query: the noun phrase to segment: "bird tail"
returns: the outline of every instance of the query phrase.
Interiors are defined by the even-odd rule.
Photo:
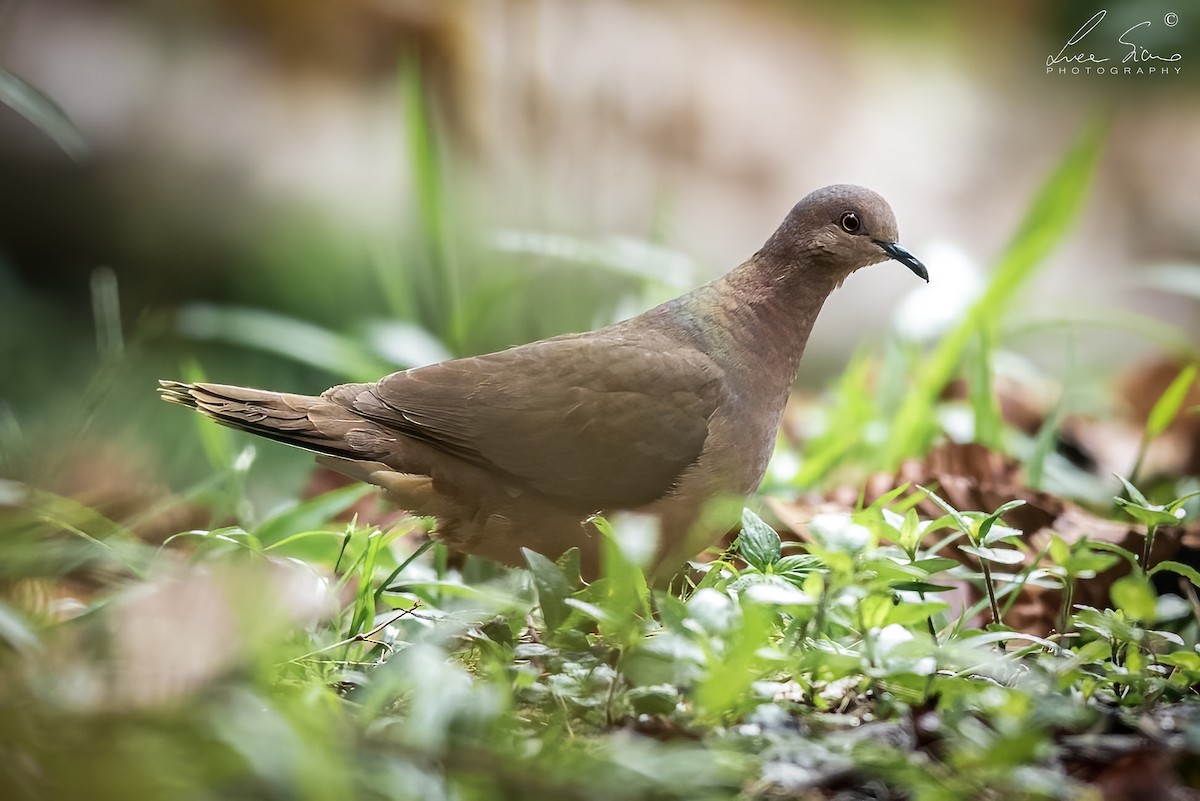
[[[321,397],[282,393],[243,387],[210,383],[186,383],[162,380],[158,392],[164,401],[189,407],[224,425],[282,443],[306,449],[320,454],[355,460],[378,458],[377,448],[371,446],[386,439],[375,425],[345,407]]]

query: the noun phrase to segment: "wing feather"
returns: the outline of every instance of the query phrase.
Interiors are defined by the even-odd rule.
[[[704,353],[675,345],[584,335],[558,338],[483,356],[461,359],[393,374],[373,384],[336,388],[328,393],[367,419],[436,446],[456,456],[497,471],[545,494],[594,509],[635,506],[653,501],[669,491],[686,468],[698,459],[708,434],[709,419],[722,402],[720,370]]]

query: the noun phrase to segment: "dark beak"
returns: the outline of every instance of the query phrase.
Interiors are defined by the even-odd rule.
[[[927,269],[917,258],[899,243],[875,240],[876,244],[891,258],[907,266],[914,274],[928,282],[929,278]]]

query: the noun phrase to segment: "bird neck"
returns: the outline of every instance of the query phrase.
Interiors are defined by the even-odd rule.
[[[702,348],[727,371],[770,394],[788,391],[795,379],[800,360],[813,325],[826,299],[837,283],[826,271],[815,268],[805,261],[788,262],[759,253],[724,276],[681,298],[676,314],[683,318],[684,327]]]

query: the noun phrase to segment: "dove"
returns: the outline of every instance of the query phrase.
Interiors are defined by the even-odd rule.
[[[412,513],[435,518],[433,534],[452,550],[521,566],[525,547],[551,558],[578,547],[585,576],[599,571],[600,535],[592,516],[634,513],[652,516],[658,528],[650,569],[670,573],[729,530],[743,502],[761,483],[810,332],[827,297],[855,270],[894,259],[928,282],[925,266],[898,242],[896,217],[883,197],[861,186],[833,185],[812,192],[797,203],[759,251],[729,273],[632,318],[588,332],[563,335],[495,352],[392,373],[374,382],[338,385],[314,396],[211,383],[159,382],[162,399],[195,409],[220,424],[317,453],[320,462],[352,478],[382,488],[391,502]]]

